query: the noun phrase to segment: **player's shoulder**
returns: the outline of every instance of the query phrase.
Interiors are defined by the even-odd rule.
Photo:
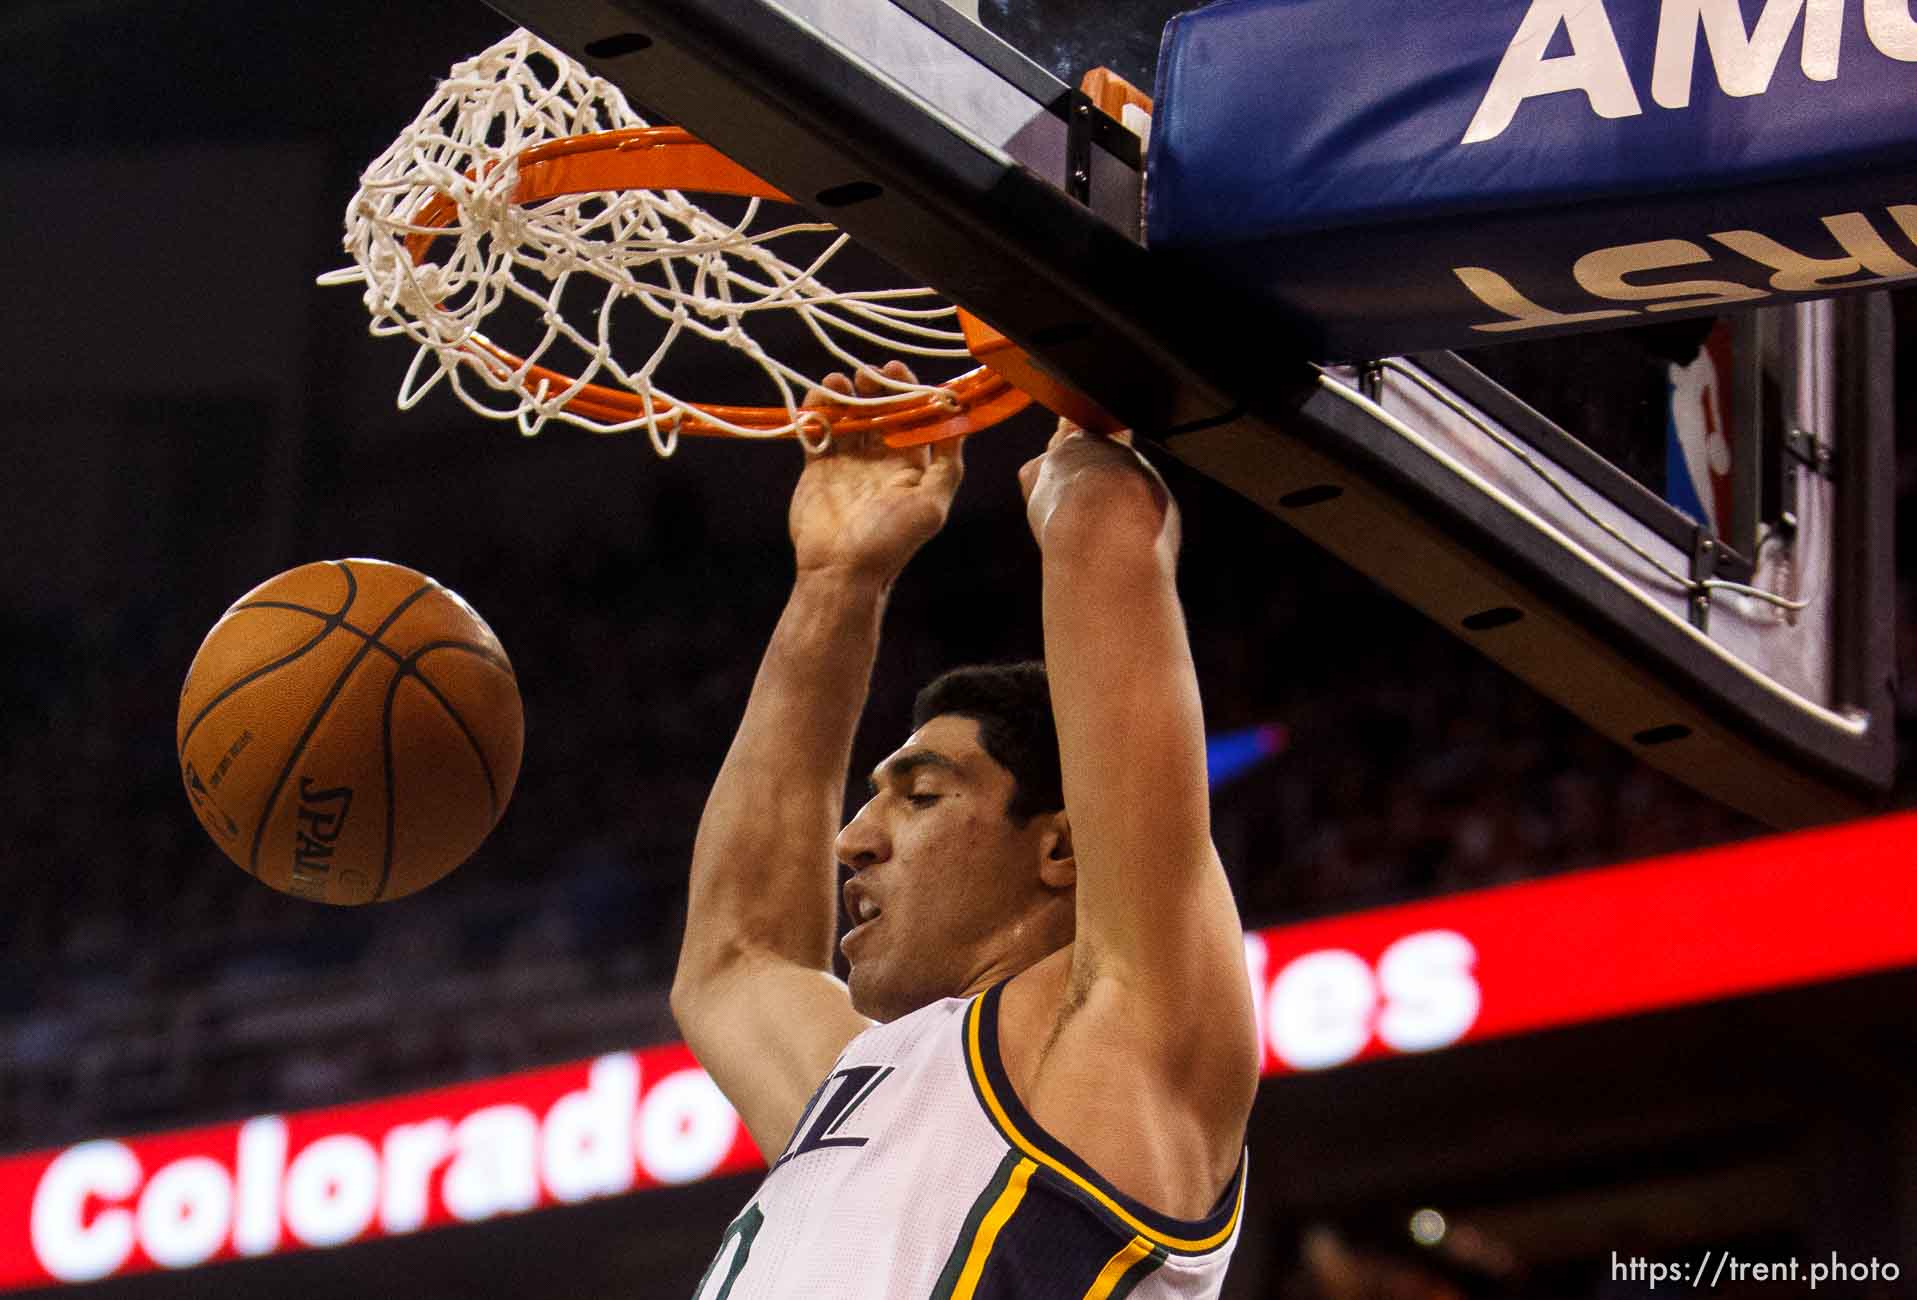
[[[1013,1094],[1034,1123],[1138,1200],[1184,1218],[1200,1214],[1237,1170],[1256,1081],[1255,1066],[1241,1060],[1232,1034],[1218,1032],[1201,999],[1185,998],[1175,1014],[1185,1020],[1183,1028],[1165,1025],[1166,1008],[1179,998],[1129,987],[1115,975],[1088,974],[1066,951],[1023,971],[986,999],[976,1020],[1004,1088]]]

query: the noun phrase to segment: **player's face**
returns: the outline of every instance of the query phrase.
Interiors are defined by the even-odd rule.
[[[842,941],[853,1004],[863,1014],[888,1021],[940,998],[967,994],[1014,973],[1051,947],[1043,939],[1069,917],[1070,889],[1042,878],[1041,866],[1058,838],[1056,819],[1042,815],[1019,827],[1004,812],[1016,786],[1011,774],[982,748],[976,720],[944,714],[927,722],[873,772],[871,798],[839,835],[834,851],[851,874],[842,892],[851,928]]]

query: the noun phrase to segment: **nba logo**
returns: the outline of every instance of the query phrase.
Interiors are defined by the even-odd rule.
[[[1665,495],[1669,503],[1718,536],[1724,536],[1732,521],[1735,435],[1730,404],[1733,369],[1732,336],[1729,321],[1719,320],[1691,363],[1670,365],[1667,370],[1667,450]]]

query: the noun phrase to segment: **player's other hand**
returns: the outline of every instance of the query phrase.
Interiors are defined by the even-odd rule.
[[[942,528],[963,473],[961,438],[904,449],[888,448],[877,433],[835,434],[828,449],[809,453],[789,508],[789,527],[799,573],[830,572],[891,582],[922,545]],[[896,359],[877,372],[865,367],[852,380],[837,372],[823,379],[824,390],[807,397],[806,406],[829,404],[833,395],[883,396],[887,391],[878,376],[914,383],[912,372]]]
[[[1180,539],[1180,520],[1175,503],[1162,477],[1133,447],[1129,429],[1107,434],[1089,432],[1062,417],[1044,453],[1022,465],[1018,477],[1026,505],[1028,523],[1041,546],[1045,544],[1047,526],[1064,506],[1110,506],[1143,514],[1148,512],[1157,525],[1157,541],[1175,555]]]

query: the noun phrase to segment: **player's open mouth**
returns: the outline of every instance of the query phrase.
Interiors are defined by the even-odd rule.
[[[846,893],[846,914],[853,924],[840,942],[841,951],[849,954],[848,945],[859,935],[873,927],[882,914],[882,909],[860,890],[848,889]]]
[[[841,938],[839,946],[842,954],[851,960],[855,944],[859,943],[872,930],[876,928],[877,918],[856,925]]]
[[[855,927],[876,918],[882,909],[870,895],[868,882],[854,876],[842,886],[842,900],[845,916]]]

